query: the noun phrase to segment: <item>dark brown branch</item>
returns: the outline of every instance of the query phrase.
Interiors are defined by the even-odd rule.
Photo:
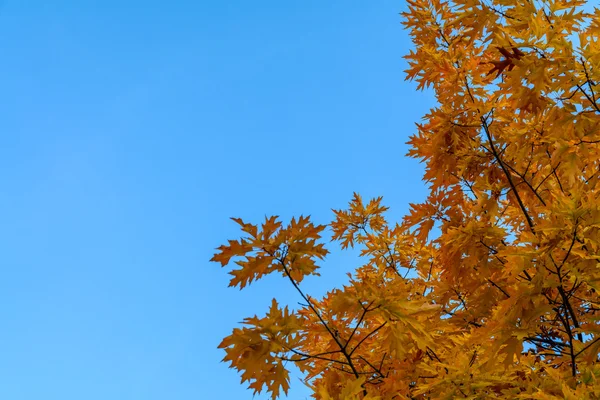
[[[525,177],[525,175],[524,174],[520,174],[516,169],[509,165],[509,164],[505,163],[506,166],[512,171],[520,178],[521,178],[522,182],[526,184],[545,207],[546,203],[536,190]]]
[[[598,112],[600,112],[600,109],[598,105],[595,100],[591,98],[585,90],[578,84],[577,85],[577,86],[579,89],[584,95],[590,103],[594,109]]]
[[[312,355],[301,352],[295,349],[284,346],[287,349],[297,355],[303,357],[299,359],[283,357],[277,357],[281,359],[281,360],[295,362],[303,362],[312,359],[316,359],[335,363],[339,363],[344,365],[348,365],[348,363],[343,361],[322,357],[322,355],[333,354],[340,352],[340,351],[329,352],[321,353],[316,355]]]
[[[578,352],[575,355],[576,358],[578,356],[586,350],[591,346],[600,340],[600,337],[597,337],[585,346]]]
[[[557,164],[547,176],[536,186],[535,190],[537,191],[541,186],[548,178],[554,174],[555,175],[556,175],[556,171],[559,166],[560,166],[561,162],[558,162]]]
[[[349,356],[353,356],[351,355],[358,349],[361,344],[378,331],[386,325],[388,321],[385,321],[385,322],[368,334],[362,339],[358,342],[358,343],[352,350],[349,354]]]
[[[525,217],[531,231],[535,234],[535,230],[533,221],[520,196],[517,190],[510,174],[505,164],[497,152],[495,146],[493,139],[485,118],[481,115],[480,119],[483,128],[488,140],[492,153],[496,159],[502,170],[515,196],[519,206]]]
[[[487,281],[499,290],[508,298],[512,297],[502,288],[494,282],[491,279],[487,278]]]
[[[349,344],[351,340],[362,323],[367,313],[370,311],[369,308],[373,303],[373,302],[369,303],[366,307],[363,307],[362,302],[359,302],[362,308],[363,308],[363,312],[360,317],[357,323],[349,337],[344,346],[344,350],[346,349]]]
[[[377,373],[381,378],[383,378],[385,377],[381,370],[377,368],[373,365],[365,358],[363,356],[359,356],[359,358],[363,361],[369,366],[373,369],[373,371]]]
[[[357,379],[359,376],[358,372],[353,364],[351,357],[348,354],[344,345],[341,343],[339,338],[334,333],[322,317],[320,313],[314,306],[307,295],[302,291],[291,275],[285,261],[286,254],[282,257],[277,259],[282,266],[286,275],[289,279],[294,287],[301,296],[309,306],[309,307],[317,317],[321,323],[338,346],[340,348],[340,352],[343,354],[346,359],[349,366]],[[264,249],[263,249],[268,255],[270,253]],[[269,255],[273,256],[272,254]]]

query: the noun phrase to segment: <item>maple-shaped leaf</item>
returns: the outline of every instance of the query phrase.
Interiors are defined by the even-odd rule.
[[[382,197],[373,199],[365,206],[360,195],[354,192],[354,197],[350,203],[348,210],[333,210],[335,214],[336,218],[330,225],[333,231],[333,235],[332,240],[339,240],[343,249],[354,246],[356,240],[360,243],[364,242],[365,235],[368,235],[368,230],[379,232],[388,224],[382,214],[389,208],[381,205]]]
[[[242,227],[242,231],[249,235],[238,240],[230,240],[227,245],[223,245],[217,248],[218,252],[212,257],[210,261],[220,262],[222,266],[228,265],[233,257],[238,259],[234,263],[240,268],[230,271],[231,276],[230,286],[238,286],[243,288],[250,283],[270,273],[277,271],[297,282],[301,282],[306,275],[318,274],[315,259],[323,259],[328,253],[323,244],[316,242],[321,238],[320,234],[325,229],[324,225],[313,226],[308,217],[293,218],[287,227],[283,227],[281,222],[275,216],[266,218],[260,229],[255,225],[249,224],[238,218],[232,219]]]
[[[495,47],[504,57],[504,59],[490,62],[494,67],[493,69],[488,72],[488,76],[496,71],[496,77],[503,73],[504,70],[512,71],[515,65],[513,60],[520,60],[525,54],[515,47],[512,48],[512,53],[505,48],[501,47]]]
[[[260,393],[265,386],[273,399],[277,398],[282,390],[287,394],[289,387],[289,371],[284,367],[282,355],[287,354],[289,348],[295,345],[297,341],[296,332],[302,328],[299,317],[289,311],[287,307],[281,309],[274,298],[270,310],[264,318],[253,317],[245,319],[244,323],[246,327],[234,329],[233,333],[222,341],[219,347],[225,349],[226,353],[224,360],[231,362],[231,367],[241,371],[242,382],[249,381],[249,388],[253,389],[255,393]]]

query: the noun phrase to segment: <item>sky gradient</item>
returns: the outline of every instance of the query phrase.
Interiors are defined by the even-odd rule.
[[[0,138],[0,193],[2,260],[0,287],[0,398],[14,400],[75,400],[252,399],[252,393],[239,384],[239,375],[220,361],[225,353],[215,347],[244,317],[265,313],[273,296],[293,306],[300,299],[281,277],[269,277],[242,291],[228,287],[227,273],[209,260],[217,246],[240,233],[228,217],[237,216],[256,223],[266,215],[280,215],[283,219],[310,214],[316,223],[330,222],[333,208],[344,208],[356,190],[366,198],[382,195],[394,220],[406,213],[409,203],[423,200],[422,165],[405,157],[407,138],[433,102],[432,94],[415,92],[416,85],[404,81],[404,56],[412,45],[400,24],[403,1],[316,0],[296,1],[67,1],[3,0],[0,4]],[[332,253],[323,264],[322,277],[303,282],[305,291],[315,297],[347,281],[346,273],[359,265],[354,251],[341,253],[331,244]],[[294,377],[289,399],[305,399],[310,394]]]

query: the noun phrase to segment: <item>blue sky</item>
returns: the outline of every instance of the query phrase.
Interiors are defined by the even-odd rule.
[[[411,203],[425,198],[419,162],[405,158],[407,137],[433,102],[432,95],[415,92],[415,85],[404,81],[402,57],[411,45],[399,22],[403,1],[319,0],[293,1],[63,1],[5,0],[0,3],[0,139],[0,193],[2,260],[0,287],[0,398],[13,400],[178,399],[252,399],[234,370],[229,370],[217,345],[244,317],[265,312],[273,296],[294,305],[299,299],[284,280],[272,276],[243,291],[227,287],[227,272],[209,261],[215,247],[239,235],[230,215],[258,223],[266,213],[289,217],[308,213],[320,224],[331,220],[331,208],[343,208],[356,190],[366,197],[382,195],[398,219]],[[334,251],[324,264],[321,279],[309,279],[302,285],[309,294],[318,295],[345,282],[345,273],[357,266],[356,254]],[[289,399],[305,399],[309,392],[294,378]]]

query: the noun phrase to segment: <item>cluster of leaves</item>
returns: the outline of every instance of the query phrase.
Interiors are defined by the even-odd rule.
[[[600,10],[588,7],[583,0],[412,0],[403,16],[416,48],[405,58],[409,59],[408,78],[417,82],[420,89],[432,86],[439,104],[427,114],[412,139],[409,155],[426,162],[425,180],[431,191],[424,203],[411,205],[411,212],[399,223],[388,223],[380,198],[365,202],[356,194],[347,210],[338,210],[329,226],[342,248],[360,246],[364,261],[345,286],[315,300],[299,286],[305,275],[316,274],[318,262],[328,253],[319,241],[325,226],[314,226],[307,217],[292,221],[287,227],[271,217],[260,227],[237,220],[247,236],[220,247],[213,260],[227,266],[234,256],[239,268],[232,271],[231,285],[242,286],[269,273],[279,272],[291,283],[305,304],[296,310],[281,309],[275,301],[265,318],[250,318],[221,343],[227,358],[257,392],[265,387],[275,398],[289,387],[285,362],[293,362],[304,372],[315,399],[436,399],[440,398],[573,399],[600,399],[600,106],[596,87],[600,79]]]

